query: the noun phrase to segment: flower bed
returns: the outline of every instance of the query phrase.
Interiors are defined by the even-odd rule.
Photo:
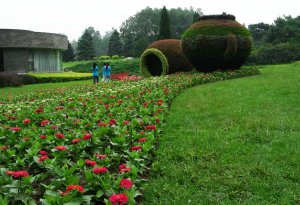
[[[151,164],[157,148],[158,138],[163,129],[165,116],[171,101],[182,89],[203,83],[258,74],[257,68],[223,73],[218,72],[210,74],[178,74],[162,77],[151,78],[133,82],[124,82],[116,81],[105,84],[77,86],[60,90],[36,93],[0,100],[0,157],[0,201],[15,204],[35,204],[39,202],[46,205],[51,204],[135,204],[150,171]]]

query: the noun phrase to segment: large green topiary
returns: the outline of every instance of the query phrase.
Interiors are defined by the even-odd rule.
[[[213,15],[211,16],[206,16],[200,17],[198,22],[194,23],[182,36],[181,44],[183,53],[197,70],[203,72],[211,72],[216,70],[239,69],[250,54],[252,46],[252,38],[251,34],[247,28],[235,21],[235,17],[232,15]]]
[[[183,54],[181,48],[181,44],[180,40],[172,39],[163,40],[157,41],[150,45],[142,55],[141,58],[141,64],[142,72],[144,76],[157,76],[175,73],[176,72],[183,72],[192,70],[192,65],[188,62],[187,58]]]

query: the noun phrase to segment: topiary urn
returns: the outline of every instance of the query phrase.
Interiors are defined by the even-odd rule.
[[[153,43],[148,47],[142,55],[140,59],[140,63],[142,71],[143,76],[147,77],[148,76],[158,76],[170,74],[177,72],[183,72],[192,70],[192,65],[188,62],[187,58],[183,54],[181,48],[181,44],[180,40],[174,39],[167,39],[163,40],[160,40]]]
[[[201,16],[198,21],[189,27],[182,36],[181,43],[182,50],[184,54],[197,71],[204,72],[211,72],[217,70],[239,69],[250,54],[252,46],[252,37],[249,30],[235,20],[235,16],[231,15],[224,14],[220,15]]]

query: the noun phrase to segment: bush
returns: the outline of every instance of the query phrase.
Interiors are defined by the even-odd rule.
[[[112,58],[112,60],[120,59],[121,58],[117,55],[113,55]]]
[[[252,47],[252,41],[251,32],[242,25],[235,21],[232,15],[214,15],[210,16],[204,16],[200,18],[198,22],[194,23],[182,36],[181,46],[183,52],[190,62],[198,71],[205,72],[211,72],[217,70],[237,69],[241,67],[249,55]]]
[[[37,83],[37,80],[34,76],[26,74],[23,74],[18,76],[20,77],[23,84],[26,85],[33,84]]]
[[[109,56],[101,56],[100,55],[99,60],[110,60],[112,58]]]
[[[0,73],[0,87],[16,87],[21,86],[23,85],[22,80],[22,79],[18,74],[14,73]]]
[[[91,74],[75,73],[71,72],[68,72],[64,73],[30,73],[28,74],[35,78],[37,83],[47,83],[64,82],[71,81],[86,80],[91,79]]]
[[[300,45],[282,44],[277,44],[279,45],[275,45],[261,48],[252,52],[246,63],[252,65],[275,64],[290,63],[295,61],[299,61],[300,59]]]
[[[164,40],[156,41],[147,48],[149,49],[153,49],[153,48],[158,50],[163,54],[167,61],[169,66],[167,70],[166,74],[170,74],[181,71],[185,72],[186,71],[191,71],[192,69],[192,65],[191,65],[183,54],[181,49],[180,40],[172,39],[168,39]],[[154,62],[160,59],[162,58],[159,56],[155,57],[154,54],[159,52],[146,52],[149,54],[142,55],[141,60],[142,64],[147,67],[143,68],[149,71],[147,72],[142,72],[142,73],[147,75],[150,74],[155,76],[156,75],[160,75],[165,72],[163,72],[163,67],[158,68],[163,64],[159,62]]]

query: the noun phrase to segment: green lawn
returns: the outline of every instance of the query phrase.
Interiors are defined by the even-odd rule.
[[[24,85],[21,87],[12,87],[0,88],[0,101],[2,97],[14,96],[16,95],[28,93],[33,92],[46,91],[48,90],[62,88],[76,85],[87,84],[91,84],[92,82],[92,78],[91,80],[75,81],[64,82],[58,83],[44,83],[40,84]]]
[[[152,173],[145,191],[145,200],[142,204],[174,204],[179,205],[194,204],[300,204],[300,69],[300,63],[288,65],[264,66],[260,75],[251,77],[206,84],[191,88],[182,93],[173,101],[167,121],[167,125],[163,136],[159,139],[160,143],[157,162],[154,163]]]

